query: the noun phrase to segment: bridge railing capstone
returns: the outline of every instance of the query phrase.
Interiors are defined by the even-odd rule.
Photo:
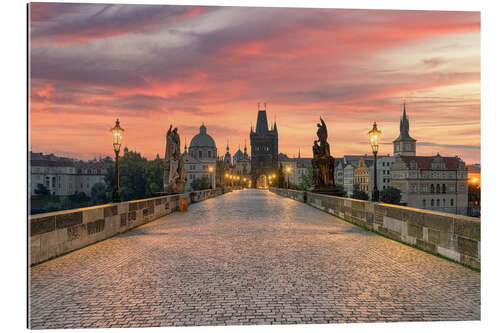
[[[271,192],[303,202],[349,221],[386,236],[427,251],[478,269],[480,268],[480,236],[481,224],[479,218],[421,209],[340,197],[330,196],[308,192],[277,188],[270,188]]]

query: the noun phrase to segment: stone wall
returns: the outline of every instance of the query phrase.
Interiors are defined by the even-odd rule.
[[[92,244],[169,214],[179,208],[179,199],[186,196],[190,203],[199,202],[222,194],[228,191],[218,188],[211,190],[206,190],[125,202],[108,204],[77,209],[32,215],[29,219],[30,246],[29,250],[30,266],[49,259]]]
[[[371,230],[381,234],[435,254],[439,254],[450,259],[480,269],[480,234],[481,226],[480,219],[471,217],[427,210],[346,198],[323,195],[309,192],[274,188],[269,190],[281,196],[288,197],[308,204]]]

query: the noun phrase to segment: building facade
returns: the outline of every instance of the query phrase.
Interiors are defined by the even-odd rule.
[[[438,154],[435,156],[397,156],[391,168],[391,178],[390,185],[397,188],[401,191],[401,202],[406,204],[411,207],[434,210],[457,214],[466,215],[468,203],[468,185],[467,180],[468,176],[467,169],[464,162],[458,157],[443,157]]]
[[[255,131],[252,127],[250,131],[251,155],[251,172],[252,184],[254,187],[259,185],[263,181],[265,182],[265,176],[269,174],[278,173],[278,133],[276,121],[270,130],[269,128],[267,118],[266,109],[260,110],[259,106],[257,121]]]
[[[353,195],[354,187],[354,171],[355,167],[352,162],[346,163],[343,169],[343,187],[347,197],[351,197]]]
[[[188,192],[192,190],[192,182],[196,179],[207,177],[212,187],[216,187],[216,182],[215,177],[217,165],[217,150],[215,142],[211,136],[207,132],[206,126],[203,123],[200,127],[200,132],[192,138],[188,151],[186,145],[183,156],[185,172],[186,170],[187,182],[185,188],[185,192]]]
[[[35,191],[40,183],[47,189],[51,195],[60,196],[67,196],[82,192],[90,197],[92,188],[95,184],[100,183],[104,184],[107,167],[112,164],[112,160],[95,160],[86,162],[68,158],[58,157],[53,154],[45,155],[42,153],[34,153],[30,152],[30,168],[29,187],[31,195],[36,195]]]
[[[240,148],[239,148],[233,156],[233,172],[241,176],[246,176],[250,175],[251,171],[251,160],[247,152],[247,147],[245,142],[244,151],[242,152]]]
[[[365,163],[365,161],[363,157],[362,156],[359,160],[356,168],[354,168],[354,188],[356,188],[370,196],[370,170],[369,166]]]

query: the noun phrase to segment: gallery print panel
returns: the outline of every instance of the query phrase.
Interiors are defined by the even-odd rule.
[[[28,325],[30,329],[182,326],[273,325],[480,320],[481,236],[480,93],[480,12],[356,9],[64,3],[35,2],[28,5],[29,134]]]

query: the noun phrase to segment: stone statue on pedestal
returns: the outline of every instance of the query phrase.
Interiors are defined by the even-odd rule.
[[[166,149],[165,158],[164,181],[164,192],[171,194],[183,193],[187,179],[184,168],[184,164],[180,149],[180,138],[177,132],[177,127],[172,132],[172,126],[171,124],[166,136]]]
[[[312,148],[313,152],[312,166],[313,170],[313,186],[311,191],[323,194],[336,195],[340,195],[339,191],[336,189],[334,179],[334,159],[330,154],[330,147],[327,141],[328,135],[327,128],[324,121],[320,116],[320,123],[316,124],[318,128],[317,132],[318,140],[315,140]]]

